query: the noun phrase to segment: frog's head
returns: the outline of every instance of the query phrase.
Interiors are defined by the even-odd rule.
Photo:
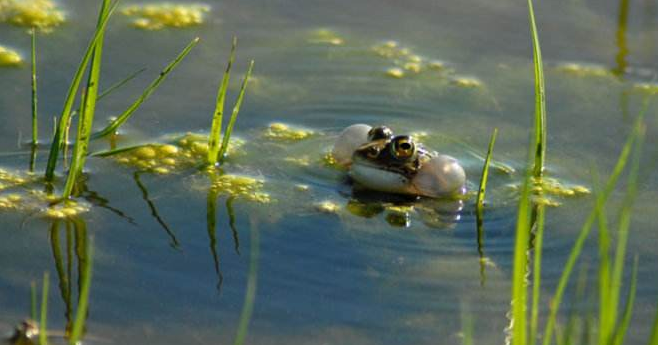
[[[460,164],[452,157],[427,151],[420,143],[415,142],[413,137],[406,135],[394,136],[392,131],[385,126],[373,127],[365,125],[352,125],[343,131],[334,145],[333,154],[339,163],[350,168],[349,174],[358,183],[370,189],[385,192],[435,197],[444,197],[464,193],[465,173]],[[344,151],[352,150],[351,158],[346,158]]]

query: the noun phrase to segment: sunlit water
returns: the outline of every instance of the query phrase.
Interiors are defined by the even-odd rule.
[[[258,231],[260,251],[257,294],[248,342],[258,344],[420,344],[461,342],[462,316],[473,317],[476,344],[502,344],[508,319],[516,198],[507,185],[521,182],[521,174],[493,173],[482,235],[479,241],[472,199],[460,206],[444,201],[424,200],[413,202],[388,196],[354,191],[344,172],[325,165],[323,159],[339,130],[352,123],[386,124],[399,133],[426,132],[425,145],[458,158],[464,163],[472,189],[477,183],[482,162],[471,153],[483,154],[493,127],[500,129],[495,158],[520,170],[525,160],[534,108],[531,46],[525,2],[472,0],[464,2],[299,1],[283,0],[272,2],[216,2],[205,25],[182,30],[140,31],[129,26],[127,18],[117,15],[110,23],[103,63],[103,84],[108,85],[144,66],[150,69],[99,104],[98,124],[123,110],[174,55],[192,38],[199,35],[203,41],[125,126],[118,146],[158,141],[167,134],[208,131],[216,92],[233,34],[240,38],[229,99],[232,103],[249,58],[257,62],[235,133],[247,143],[226,165],[226,171],[261,178],[273,202],[264,204],[218,195],[216,206],[208,203],[208,176],[191,168],[168,176],[137,172],[110,159],[90,158],[84,196],[93,209],[75,222],[52,221],[27,213],[1,212],[0,324],[5,330],[28,314],[30,281],[39,280],[45,270],[51,275],[49,327],[64,328],[69,296],[75,307],[78,263],[84,260],[84,243],[93,239],[95,254],[88,333],[106,341],[139,344],[226,343],[233,339],[244,300],[253,231]],[[645,95],[634,88],[636,82],[651,82],[656,73],[656,9],[650,4],[631,4],[626,31],[619,34],[617,2],[564,1],[535,4],[545,61],[549,119],[548,174],[566,181],[591,186],[593,167],[607,177]],[[629,257],[639,255],[638,297],[628,343],[643,343],[647,337],[658,294],[655,282],[658,236],[653,222],[658,194],[655,106],[650,106],[639,193],[630,236]],[[67,24],[38,39],[40,139],[47,140],[74,70],[95,23],[96,4],[82,0],[61,2],[70,18]],[[2,167],[25,170],[30,156],[20,144],[29,138],[30,89],[28,69],[0,69],[0,142]],[[577,232],[591,208],[592,196],[559,200],[563,206],[548,209],[543,274],[544,308],[547,304]],[[371,48],[391,39],[426,60],[442,60],[448,70],[427,69],[400,79],[385,75],[396,61],[379,55]],[[262,135],[273,121],[305,127],[316,134],[304,141],[276,141]],[[563,62],[589,63],[611,70],[630,67],[629,73],[579,76],[560,71]],[[29,38],[24,29],[1,25],[0,41],[29,54]],[[593,235],[583,256],[591,271],[588,291],[595,291],[596,242]],[[339,46],[317,41],[317,29],[328,28],[343,41]],[[570,292],[571,305],[587,313],[594,299]],[[461,87],[453,81],[460,76],[479,79],[480,87]],[[208,231],[208,207],[216,207],[216,229]],[[610,209],[618,210],[624,193],[620,188]],[[38,152],[37,170],[45,168],[46,152]],[[408,214],[381,205],[414,206]],[[95,143],[94,150],[108,149],[108,142]],[[322,209],[322,203],[338,206],[336,210]],[[364,211],[359,202],[375,206]]]

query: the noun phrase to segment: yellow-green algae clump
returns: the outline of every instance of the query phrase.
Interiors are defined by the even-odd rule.
[[[310,43],[318,44],[339,45],[343,45],[345,40],[341,37],[335,32],[329,29],[322,28],[313,31],[309,34],[308,41]]]
[[[219,195],[224,194],[232,197],[241,198],[250,201],[262,203],[268,203],[273,201],[268,193],[263,192],[264,180],[242,175],[224,174],[213,179],[211,186]]]
[[[442,71],[446,69],[445,63],[439,60],[431,60],[414,53],[410,48],[401,46],[397,41],[390,40],[375,45],[370,49],[377,55],[391,61],[395,66],[385,69],[385,75],[392,78],[399,79],[403,78],[409,75],[418,74],[428,70]]]
[[[14,172],[0,168],[0,211],[4,210],[21,211],[40,214],[46,217],[60,219],[73,217],[86,212],[90,209],[89,205],[83,202],[72,200],[66,200],[58,203],[58,196],[44,192],[41,185],[37,183],[38,179],[34,174],[28,173]]]
[[[17,51],[1,46],[0,47],[0,67],[5,66],[18,66],[22,64],[22,59],[20,55]]]
[[[554,207],[561,206],[561,202],[555,199],[557,197],[561,198],[576,197],[590,194],[591,193],[590,189],[582,185],[570,184],[564,183],[555,178],[542,177],[544,178],[538,179],[532,178],[532,183],[533,203]],[[510,186],[513,190],[517,191],[521,189],[521,185],[512,185]]]
[[[268,126],[264,133],[264,136],[269,139],[279,140],[286,141],[296,141],[306,139],[312,136],[314,133],[313,131],[305,129],[292,127],[282,123],[273,123]]]
[[[30,27],[34,27],[46,32],[50,31],[55,27],[61,25],[65,20],[65,13],[57,7],[56,3],[50,0],[0,0],[0,22],[6,22],[17,26]]]
[[[602,65],[592,64],[587,64],[571,62],[566,62],[558,65],[556,68],[558,71],[576,76],[583,77],[614,77],[613,73],[609,69]]]
[[[136,147],[111,155],[117,162],[137,168],[141,170],[159,174],[170,174],[188,168],[201,165],[206,161],[208,152],[208,136],[200,134],[188,133],[176,139],[169,143],[157,143],[147,144]],[[235,154],[238,149],[245,143],[238,138],[232,137],[230,143],[227,155]]]
[[[205,16],[210,10],[210,6],[203,4],[180,4],[164,2],[159,3],[135,5],[125,6],[120,13],[133,18],[132,24],[137,28],[148,30],[157,30],[165,28],[182,28],[200,25],[204,22]]]

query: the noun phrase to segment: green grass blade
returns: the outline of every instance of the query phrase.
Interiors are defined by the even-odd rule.
[[[248,81],[251,75],[254,65],[254,61],[252,60],[249,66],[244,79],[243,80],[239,94],[235,105],[234,106],[228,125],[222,140],[221,148],[218,154],[219,161],[222,162],[227,151],[230,143],[230,137],[236,121],[238,116],[239,111],[242,104]]]
[[[599,291],[599,345],[604,345],[608,344],[609,336],[613,330],[613,326],[610,321],[609,314],[610,279],[609,248],[610,246],[609,231],[606,211],[604,203],[596,203],[595,208],[598,221],[599,241],[598,287]],[[599,192],[597,189],[594,196],[598,196]],[[598,182],[598,176],[593,179]]]
[[[494,146],[498,130],[497,128],[494,128],[489,144],[488,149],[483,168],[480,181],[477,198],[477,207],[480,211],[482,210],[485,196],[488,177],[489,167],[491,160]]]
[[[36,64],[36,29],[33,27],[31,30],[31,92],[32,127],[32,144],[36,146],[38,139],[38,134],[37,111],[37,87]]]
[[[90,63],[91,65],[86,88],[85,89],[80,115],[78,122],[78,131],[74,148],[71,165],[62,196],[62,198],[66,198],[70,197],[78,177],[82,174],[88,151],[89,139],[95,113],[101,67],[104,36],[104,31],[100,29],[101,33],[94,47]],[[99,30],[103,20],[107,16],[107,12],[109,8],[109,0],[104,0],[101,6],[97,30]]]
[[[37,319],[37,297],[36,286],[36,282],[32,281],[30,285],[30,317],[33,321]]]
[[[81,338],[86,320],[88,308],[90,290],[91,284],[94,249],[92,244],[93,240],[87,243],[87,260],[86,264],[81,272],[81,283],[79,299],[74,322],[70,333],[69,342],[70,345],[76,345]]]
[[[105,16],[99,16],[100,20],[93,37],[89,43],[72,81],[69,87],[62,112],[56,128],[53,140],[51,144],[47,166],[45,174],[46,181],[52,181],[54,176],[54,172],[57,162],[59,153],[64,147],[64,134],[71,115],[71,111],[75,100],[75,96],[79,88],[85,70],[91,58],[93,50],[97,43],[102,37],[109,19],[116,8],[118,1],[110,7]]]
[[[216,165],[218,161],[218,156],[220,149],[220,141],[223,117],[225,101],[228,85],[230,78],[230,73],[235,56],[235,51],[237,44],[237,38],[233,37],[232,45],[226,69],[221,83],[217,93],[216,106],[213,117],[208,143],[209,147],[207,159],[209,165]]]
[[[546,117],[545,94],[545,87],[543,71],[543,65],[541,51],[536,26],[532,0],[528,0],[529,17],[531,29],[533,48],[533,60],[535,79],[535,151],[533,171],[534,178],[541,178],[544,170],[546,149]]]
[[[527,272],[529,235],[531,230],[530,193],[531,183],[529,174],[527,175],[524,182],[518,208],[516,228],[515,244],[513,264],[512,291],[512,318],[513,322],[512,335],[512,345],[522,345],[527,343],[526,315],[527,295],[527,289],[525,277]]]
[[[48,345],[47,334],[47,313],[48,307],[47,305],[48,301],[49,279],[49,274],[45,271],[43,278],[42,296],[41,307],[40,324],[39,337],[39,341],[40,345]]]
[[[637,193],[638,178],[640,166],[640,161],[645,132],[645,127],[641,125],[635,145],[627,185],[627,190],[623,205],[620,212],[618,233],[617,238],[617,243],[612,271],[610,294],[610,326],[614,327],[617,320],[617,311],[619,307],[620,294],[623,277],[623,272],[631,218],[632,210]]]
[[[104,90],[98,95],[97,100],[100,100],[107,96],[108,96],[115,91],[131,81],[145,71],[146,71],[146,68],[142,68],[134,72],[122,80],[113,84],[105,90]]]
[[[545,209],[543,205],[538,205],[536,210],[537,214],[537,226],[535,238],[534,249],[533,276],[532,302],[531,309],[530,334],[530,344],[533,345],[536,343],[537,337],[538,322],[541,279],[541,266],[545,217]]]
[[[168,64],[143,92],[138,99],[134,102],[120,115],[106,127],[92,135],[92,139],[97,139],[116,132],[119,127],[128,120],[137,109],[143,104],[165,79],[170,72],[188,55],[194,46],[201,40],[197,37],[190,42],[173,61]]]
[[[245,341],[251,316],[253,312],[256,295],[258,265],[260,245],[259,240],[259,230],[252,222],[251,237],[251,245],[250,262],[247,285],[244,304],[240,317],[238,328],[234,345],[243,345]]]
[[[637,276],[638,262],[638,258],[639,257],[635,256],[631,279],[631,284],[623,315],[620,323],[618,328],[616,329],[612,344],[615,345],[623,345],[624,338],[629,326],[636,294]]]
[[[550,310],[548,319],[546,324],[543,345],[550,345],[560,304],[565,290],[576,262],[582,250],[585,241],[597,217],[597,208],[601,208],[605,204],[616,185],[620,175],[626,166],[634,143],[640,130],[643,118],[649,103],[645,100],[643,108],[635,122],[632,131],[623,147],[615,166],[602,191],[596,198],[595,207],[590,213],[587,219],[583,225],[571,251],[557,286],[556,291],[550,305]]]
[[[658,306],[656,309],[656,314],[654,318],[654,321],[652,329],[651,336],[649,340],[648,345],[658,345]]]

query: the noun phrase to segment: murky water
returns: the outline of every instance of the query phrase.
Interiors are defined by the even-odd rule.
[[[233,34],[240,38],[229,102],[234,98],[249,58],[256,61],[255,73],[234,132],[247,143],[227,162],[226,172],[259,178],[273,201],[265,204],[209,192],[210,177],[191,168],[169,175],[141,173],[112,159],[90,158],[84,198],[93,209],[73,221],[52,221],[28,212],[0,211],[0,325],[4,330],[28,314],[30,283],[49,270],[52,284],[49,327],[62,329],[77,298],[78,268],[86,264],[85,242],[93,241],[95,254],[88,333],[115,343],[158,344],[228,342],[233,339],[244,300],[253,232],[258,231],[260,252],[255,306],[248,343],[405,344],[460,343],[461,314],[472,315],[477,344],[503,344],[509,304],[516,199],[507,185],[520,182],[521,174],[494,173],[490,182],[489,207],[479,241],[472,200],[460,204],[428,200],[416,202],[353,190],[344,173],[324,164],[323,158],[341,128],[354,123],[386,124],[398,132],[425,132],[424,145],[459,158],[465,165],[471,186],[477,185],[481,161],[471,153],[483,154],[493,127],[500,129],[495,158],[520,170],[524,164],[534,108],[531,46],[525,3],[508,1],[320,1],[283,0],[266,2],[215,1],[205,25],[179,30],[143,31],[130,27],[128,19],[118,14],[109,25],[101,80],[106,86],[145,66],[149,70],[99,104],[97,126],[129,105],[157,73],[194,36],[203,40],[124,127],[118,146],[160,141],[166,135],[209,131],[217,88]],[[651,2],[631,2],[626,25],[620,25],[618,2],[568,1],[535,4],[546,67],[550,175],[568,182],[591,186],[593,168],[608,176],[645,94],[635,84],[653,82],[658,71],[656,8]],[[78,0],[61,2],[70,20],[50,34],[38,36],[40,138],[47,141],[73,72],[95,24],[96,3]],[[645,343],[658,294],[655,282],[658,237],[653,220],[658,194],[655,105],[647,114],[647,135],[639,192],[630,237],[629,256],[640,255],[638,297],[628,343]],[[29,68],[0,69],[0,152],[0,166],[12,170],[27,170],[30,156],[19,143],[30,136]],[[558,199],[563,206],[548,209],[545,243],[544,306],[556,284],[575,236],[591,207],[592,197]],[[302,141],[275,140],[263,135],[271,122],[282,122],[312,130],[314,135]],[[0,41],[29,56],[29,38],[24,29],[1,24]],[[565,62],[589,63],[604,73],[575,74],[563,70]],[[378,50],[389,39],[410,52],[404,58],[385,56]],[[591,268],[596,260],[596,242],[590,240],[583,259]],[[409,64],[414,54],[424,62],[419,74]],[[587,298],[574,299],[573,307],[588,310]],[[45,168],[46,152],[38,152],[37,170]],[[406,75],[399,79],[390,75],[390,68],[401,68]],[[458,81],[474,79],[482,84],[470,87]],[[107,141],[94,143],[94,150],[108,149]],[[621,189],[612,205],[618,208],[624,195]],[[442,61],[444,69],[430,68],[431,61]],[[326,41],[327,32],[341,44]]]

